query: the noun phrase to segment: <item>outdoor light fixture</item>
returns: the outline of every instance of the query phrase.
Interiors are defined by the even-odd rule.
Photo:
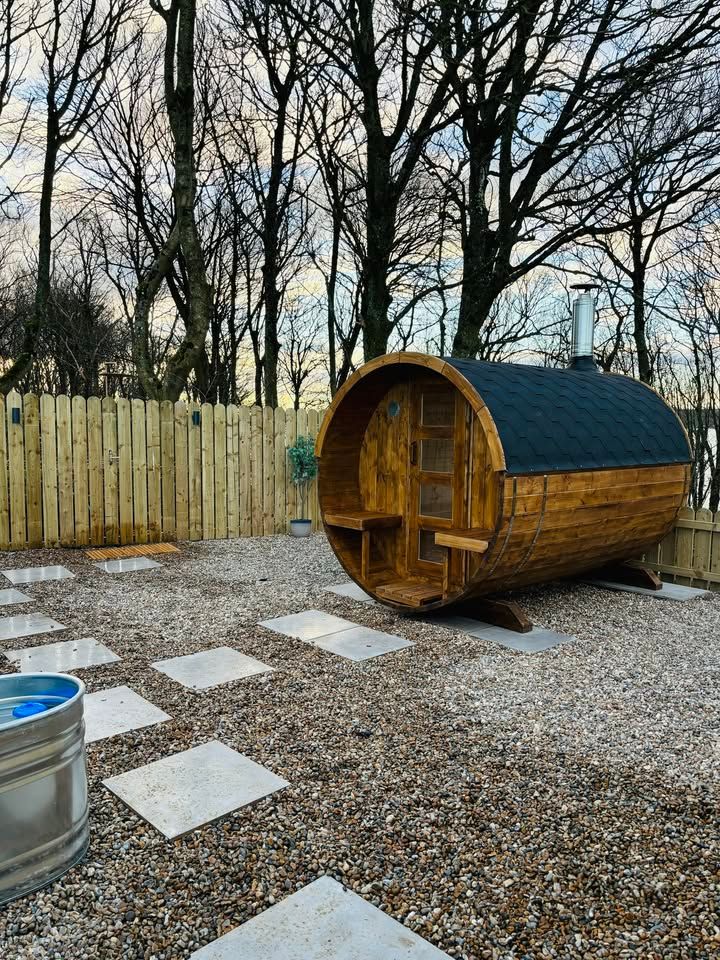
[[[13,407],[11,413],[12,411],[12,424],[20,424],[21,420],[21,411],[19,407]]]
[[[199,426],[201,422],[201,415],[199,410],[192,411],[192,422],[194,426]]]

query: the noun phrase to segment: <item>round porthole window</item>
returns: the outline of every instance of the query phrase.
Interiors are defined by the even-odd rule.
[[[397,417],[400,411],[400,403],[394,400],[388,404],[387,410],[389,417],[393,418]]]

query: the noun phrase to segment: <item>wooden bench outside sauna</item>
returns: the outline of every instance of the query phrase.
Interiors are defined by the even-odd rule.
[[[438,358],[405,352],[378,358],[359,369],[336,394],[317,438],[320,507],[329,541],[348,574],[373,597],[397,609],[425,611],[564,576],[573,576],[639,555],[668,534],[688,493],[691,455],[687,435],[677,416],[652,389],[630,378],[596,372],[593,366],[562,370],[510,364]]]

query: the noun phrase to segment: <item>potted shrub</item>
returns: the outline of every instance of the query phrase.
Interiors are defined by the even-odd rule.
[[[305,537],[311,533],[312,521],[305,517],[307,500],[308,487],[317,474],[317,463],[314,452],[314,438],[299,436],[294,445],[288,448],[288,456],[292,465],[292,472],[291,479],[298,492],[299,517],[290,520],[290,535],[297,537]]]

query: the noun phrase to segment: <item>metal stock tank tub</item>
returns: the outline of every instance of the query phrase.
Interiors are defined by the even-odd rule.
[[[16,674],[0,676],[0,904],[9,901],[41,887],[60,876],[85,854],[88,843],[88,809],[84,738],[83,702],[84,684],[68,674],[43,674]]]
[[[591,357],[576,357],[568,370],[437,357],[407,352],[379,357],[360,368],[335,395],[315,443],[319,464],[319,502],[328,540],[346,571],[369,595],[395,608],[430,610],[456,602],[561,577],[573,576],[612,562],[636,557],[663,538],[671,528],[688,493],[691,455],[687,435],[677,416],[652,389],[630,378],[597,372]]]

